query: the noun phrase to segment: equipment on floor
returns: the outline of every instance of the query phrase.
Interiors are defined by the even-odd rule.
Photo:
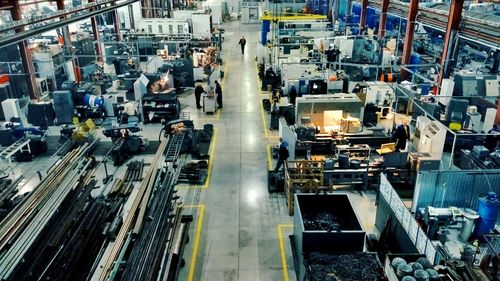
[[[204,94],[203,97],[203,109],[204,113],[206,113],[215,114],[217,109],[216,95],[218,95],[214,93],[210,93],[212,94]]]
[[[447,227],[451,225],[457,224],[459,221],[463,221],[463,215],[461,210],[455,207],[443,208],[436,208],[429,206],[420,210],[420,213],[427,228],[427,236],[432,240],[443,240],[439,238],[443,238],[446,239]]]
[[[167,121],[176,119],[180,117],[181,107],[179,100],[177,96],[174,91],[169,91],[168,93],[146,94],[142,97],[142,110],[144,118],[145,123],[158,121],[161,120],[167,120]]]
[[[204,184],[207,177],[208,171],[208,162],[204,160],[200,161],[193,161],[186,164],[182,166],[179,176],[179,182],[185,182],[191,184]]]

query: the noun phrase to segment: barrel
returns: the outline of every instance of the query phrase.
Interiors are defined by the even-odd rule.
[[[479,218],[476,222],[476,226],[474,230],[474,235],[479,238],[484,234],[489,233],[495,226],[500,205],[496,193],[490,191],[487,196],[479,198],[479,205],[477,211]]]
[[[416,65],[419,65],[421,62],[421,57],[418,53],[414,53],[410,55],[410,65],[413,65],[408,68],[414,72],[416,72],[418,68],[417,67]]]
[[[89,105],[91,107],[100,107],[104,105],[104,98],[103,100],[102,96],[97,96],[89,94],[86,94],[84,97],[84,103],[85,105]]]
[[[421,90],[421,95],[426,96],[424,95],[428,95],[430,90],[430,85],[428,84],[423,84]]]
[[[351,160],[350,163],[350,168],[353,169],[360,169],[361,163],[359,160]]]
[[[345,154],[339,154],[338,157],[339,168],[342,169],[348,169],[350,165],[349,158],[349,156]]]

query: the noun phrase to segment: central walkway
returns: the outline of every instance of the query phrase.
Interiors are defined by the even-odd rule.
[[[278,143],[276,138],[265,138],[261,114],[261,99],[259,95],[255,57],[259,34],[259,25],[239,25],[239,22],[230,22],[223,25],[226,31],[222,55],[226,70],[223,82],[223,107],[218,120],[214,117],[213,121],[195,121],[198,128],[205,123],[212,123],[217,132],[214,163],[208,188],[194,188],[183,190],[183,199],[187,206],[191,206],[194,219],[190,232],[190,241],[185,251],[186,266],[182,271],[180,280],[228,281],[233,280],[284,280],[278,233],[278,224],[292,224],[292,217],[288,217],[284,194],[269,194],[267,190],[267,162],[266,145]],[[247,43],[245,54],[242,56],[238,42],[242,35],[246,37]],[[292,229],[287,227],[286,243],[288,251],[288,234]],[[288,266],[293,269],[293,261],[289,257]],[[289,277],[294,280],[294,276]]]

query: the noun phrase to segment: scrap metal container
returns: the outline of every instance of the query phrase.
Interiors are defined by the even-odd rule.
[[[298,276],[304,276],[305,272],[303,267],[304,261],[303,254],[312,252],[333,253],[346,253],[361,252],[364,250],[365,236],[365,231],[362,229],[360,221],[347,194],[345,193],[329,194],[320,195],[312,194],[295,194],[294,217],[294,228],[293,241],[298,265]],[[328,228],[328,220],[331,220],[332,227]]]

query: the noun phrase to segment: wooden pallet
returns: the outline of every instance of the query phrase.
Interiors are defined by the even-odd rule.
[[[322,188],[323,180],[324,161],[300,160],[295,161],[285,161],[285,195],[286,195],[288,211],[289,215],[293,215],[294,209],[294,204],[293,199],[296,192],[308,193],[309,192],[316,192]]]

